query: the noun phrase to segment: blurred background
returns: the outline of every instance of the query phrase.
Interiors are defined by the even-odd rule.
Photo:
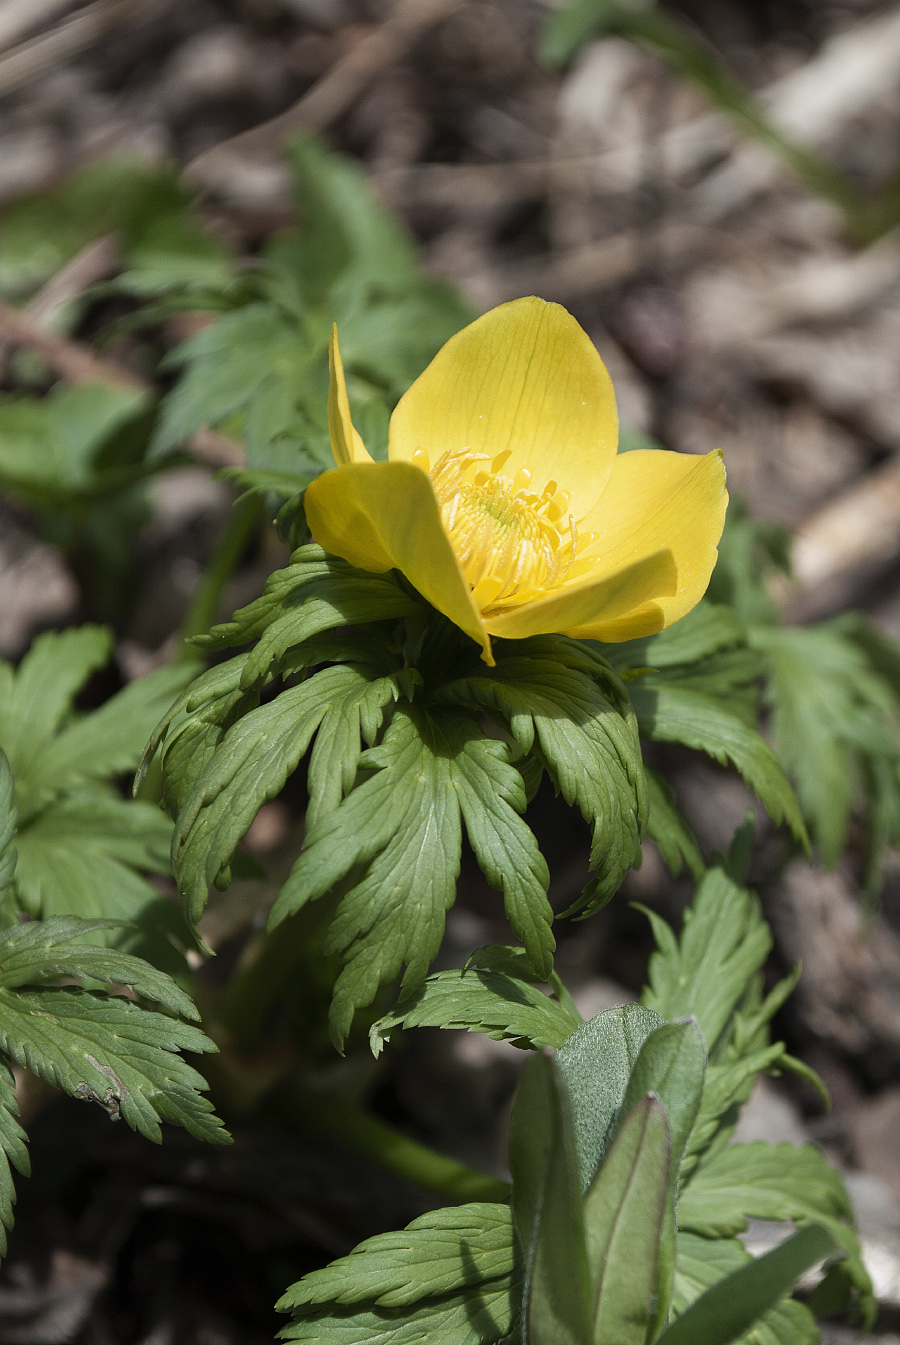
[[[474,313],[528,293],[565,304],[589,332],[611,371],[626,432],[690,454],[723,448],[732,492],[793,544],[793,573],[773,589],[787,620],[804,624],[856,607],[900,640],[900,4],[861,0],[673,0],[662,6],[569,5],[565,18],[539,0],[0,0],[0,362],[5,390],[42,398],[57,380],[112,376],[128,387],[157,376],[159,357],[212,322],[203,292],[130,324],[137,300],[157,300],[149,244],[138,263],[103,217],[103,187],[65,196],[67,179],[112,155],[166,167],[207,232],[196,262],[212,273],[219,248],[239,276],[253,276],[266,241],[297,219],[297,188],[281,151],[288,136],[309,130],[359,162],[376,197],[406,222],[427,273],[453,287]],[[318,1138],[304,1140],[258,1117],[232,1150],[206,1152],[178,1132],[158,1151],[80,1105],[23,1088],[36,1177],[20,1184],[19,1222],[0,1276],[0,1340],[14,1345],[265,1341],[275,1330],[274,1297],[296,1275],[422,1210],[424,1197]],[[899,1341],[900,1262],[900,855],[890,853],[879,912],[866,918],[854,849],[831,871],[773,863],[771,826],[760,816],[756,877],[776,939],[774,972],[803,960],[803,981],[778,1026],[793,1050],[821,1072],[835,1104],[828,1115],[802,1081],[769,1081],[747,1108],[740,1137],[819,1142],[849,1175],[882,1307],[881,1345]],[[36,632],[89,618],[113,619],[118,662],[96,697],[164,662],[230,516],[234,491],[214,470],[243,463],[241,448],[223,427],[194,433],[193,458],[155,483],[150,504],[116,522],[135,548],[127,595],[99,592],[113,552],[48,522],[29,494],[9,486],[0,498],[0,656],[16,661]],[[482,1037],[416,1032],[390,1053],[371,1100],[383,1117],[477,1166],[498,1170],[504,1113],[522,1056]],[[690,881],[671,878],[649,843],[642,866],[607,910],[586,924],[561,927],[560,969],[587,1014],[638,995],[651,943],[634,899],[674,918],[690,897]],[[754,801],[734,775],[669,748],[662,762],[705,852],[724,847]],[[578,894],[586,872],[587,828],[543,796],[537,810],[558,910]],[[470,864],[450,923],[441,965],[458,965],[475,946],[508,937],[496,898]],[[277,878],[298,849],[303,802],[289,792],[261,811],[247,844]],[[227,965],[275,888],[236,882],[206,932]],[[242,551],[219,610],[249,601],[289,552],[270,530]],[[10,421],[0,419],[0,479],[12,458]],[[834,1327],[831,1345],[857,1338]]]

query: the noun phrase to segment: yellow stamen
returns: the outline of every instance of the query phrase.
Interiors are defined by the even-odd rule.
[[[505,450],[492,458],[463,449],[445,452],[430,471],[444,524],[476,602],[482,612],[497,611],[522,604],[560,586],[570,576],[580,544],[574,519],[568,511],[570,495],[550,480],[539,494],[531,491],[532,471],[522,467],[512,479],[500,474],[511,453]],[[593,534],[584,534],[580,547],[596,539]],[[412,460],[421,466],[416,453]]]

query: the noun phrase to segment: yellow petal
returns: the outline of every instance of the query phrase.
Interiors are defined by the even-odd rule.
[[[354,463],[325,472],[308,487],[305,498],[306,517],[314,539],[324,549],[363,569],[378,573],[397,568],[430,603],[481,646],[485,660],[491,663],[490,640],[442,525],[436,499],[429,478],[419,467],[403,462],[386,463]]]
[[[594,346],[577,322],[561,307],[532,297],[505,304],[487,313],[449,340],[396,406],[390,422],[389,459],[411,461],[417,448],[423,449],[433,466],[445,451],[466,449],[492,457],[509,450],[503,473],[513,479],[521,469],[530,469],[539,494],[550,479],[571,496],[571,511],[578,521],[598,500],[615,460],[618,426],[612,382]]]
[[[332,329],[329,350],[329,370],[328,425],[332,451],[337,465],[344,465],[354,462],[373,462],[352,422],[336,325]]]
[[[598,622],[612,623],[637,609],[656,605],[651,601],[675,594],[678,577],[671,551],[662,549],[609,573],[608,569],[601,575],[559,589],[538,600],[485,618],[485,625],[491,634],[499,637],[516,639],[544,633],[560,632],[571,634],[591,628]],[[662,621],[662,608],[658,607],[659,617]]]
[[[715,451],[702,457],[660,450],[640,450],[618,456],[600,501],[583,526],[599,535],[588,554],[596,555],[604,573],[663,547],[671,550],[678,573],[675,593],[657,597],[654,609],[636,610],[614,620],[582,624],[566,633],[613,642],[635,638],[668,627],[691,610],[705,593],[717,556],[716,548],[722,532],[727,501],[722,453]],[[663,613],[662,625],[656,624],[659,608]]]

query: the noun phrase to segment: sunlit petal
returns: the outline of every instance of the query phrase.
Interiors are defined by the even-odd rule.
[[[583,526],[598,536],[574,567],[573,582],[580,582],[579,568],[595,565],[594,574],[603,574],[664,547],[670,549],[679,575],[675,592],[654,599],[664,614],[663,626],[653,626],[655,612],[636,612],[611,624],[607,621],[580,626],[576,634],[614,642],[646,634],[672,624],[694,607],[706,591],[715,562],[727,503],[724,466],[718,450],[702,457],[660,450],[640,450],[618,456],[604,493]]]
[[[315,542],[357,567],[378,573],[397,568],[428,601],[481,646],[486,660],[490,662],[490,640],[442,524],[433,488],[426,473],[412,463],[353,463],[324,473],[308,487],[305,498],[306,517]]]
[[[372,460],[352,422],[336,326],[332,326],[329,350],[329,369],[328,426],[332,451],[337,465],[344,465],[354,462],[371,462]]]
[[[412,461],[416,449],[423,449],[433,467],[444,455],[466,449],[493,459],[508,452],[501,470],[513,481],[521,471],[530,471],[532,487],[540,496],[550,479],[571,498],[571,513],[579,521],[598,501],[615,459],[618,427],[612,382],[594,346],[579,324],[560,306],[528,297],[495,308],[451,338],[399,402],[390,421],[389,454],[391,460]]]
[[[610,626],[639,608],[655,608],[658,620],[655,630],[662,629],[663,617],[662,603],[677,593],[678,575],[670,550],[662,549],[619,568],[557,590],[526,604],[485,618],[485,625],[493,636],[516,639],[544,633],[588,634],[600,625]]]

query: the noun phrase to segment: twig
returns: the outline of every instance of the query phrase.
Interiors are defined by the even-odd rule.
[[[0,95],[5,95],[22,87],[38,76],[84,52],[110,32],[128,22],[153,15],[172,4],[174,0],[95,0],[79,13],[63,21],[47,32],[20,44],[0,58]]]
[[[344,113],[380,72],[399,60],[426,30],[444,19],[461,6],[464,0],[400,0],[386,21],[364,38],[290,108],[283,113],[210,149],[193,160],[185,169],[185,177],[207,188],[225,188],[237,163],[275,157],[288,134],[302,130],[322,130]]]
[[[96,382],[156,392],[151,383],[112,361],[99,358],[84,345],[45,329],[27,312],[0,301],[0,341],[33,350],[67,381],[77,383]],[[188,440],[188,446],[199,457],[216,466],[243,466],[246,460],[242,445],[214,431],[202,429]]]
[[[845,602],[853,585],[894,561],[900,553],[900,460],[894,459],[870,474],[808,520],[797,532],[793,553],[794,586],[786,593],[785,608],[790,619],[810,619],[838,610]]]
[[[89,243],[47,281],[29,301],[23,311],[34,321],[43,326],[48,325],[56,313],[81,295],[93,285],[115,273],[120,265],[119,253],[115,237],[110,235]]]
[[[0,9],[0,50],[4,50],[44,23],[55,18],[58,14],[74,6],[75,0],[5,0]]]
[[[541,255],[504,267],[492,267],[482,272],[445,277],[456,281],[477,306],[487,307],[536,292],[549,299],[563,302],[627,279],[641,267],[643,259],[640,230],[631,229],[602,240],[552,255]],[[670,261],[678,260],[695,251],[709,252],[722,246],[724,234],[695,224],[665,224],[657,238],[660,254]]]
[[[31,316],[9,304],[0,301],[0,339],[35,351],[66,380],[77,383],[96,382],[151,390],[151,384],[117,364],[100,359],[85,347],[44,328]]]

